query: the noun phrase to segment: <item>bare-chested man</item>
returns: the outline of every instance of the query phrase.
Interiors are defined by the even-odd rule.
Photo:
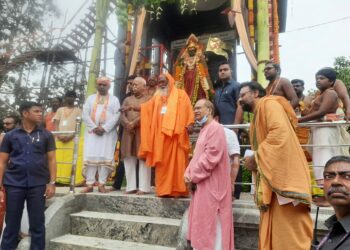
[[[339,98],[342,102],[343,107],[346,119],[349,120],[350,120],[350,100],[349,96],[348,91],[345,85],[342,80],[337,79],[335,82],[333,87],[334,89],[337,93]]]
[[[137,155],[140,143],[140,105],[148,100],[150,96],[145,95],[146,85],[145,79],[141,77],[136,77],[133,82],[132,89],[133,95],[126,98],[124,101],[122,106],[121,123],[124,129],[121,142],[121,159],[124,160],[125,170],[127,183],[126,190],[127,194],[133,193],[142,194],[150,192],[150,188],[151,168],[147,167],[144,161],[138,159]],[[139,186],[137,189],[136,178],[137,170],[136,172],[137,161],[139,161]]]
[[[299,100],[296,94],[292,85],[288,79],[280,77],[281,69],[279,64],[276,64],[272,62],[266,62],[264,70],[265,78],[270,81],[269,82],[268,86],[266,88],[266,94],[267,96],[271,95],[275,95],[285,97],[291,104],[294,109],[298,106]]]
[[[305,96],[303,92],[304,92],[304,81],[300,79],[293,79],[291,82],[296,93],[299,101],[298,105],[295,109],[297,116],[305,115],[309,112],[311,107],[312,97],[308,96]]]
[[[341,135],[342,135],[341,131],[342,127],[338,126],[324,126],[320,127],[311,127],[312,135],[312,142],[313,146],[312,153],[313,162],[315,178],[318,185],[323,185],[323,172],[325,164],[332,157],[338,155],[349,155],[348,147],[341,147],[333,146],[331,145],[348,144]],[[332,68],[323,68],[316,73],[316,86],[320,91],[320,95],[313,101],[310,113],[298,119],[299,122],[314,121],[324,121],[329,119],[326,117],[333,117],[338,108],[338,96],[336,92],[333,88],[336,80],[336,71]],[[327,145],[330,147],[323,147],[325,146],[318,147],[318,145]]]
[[[294,109],[298,107],[299,101],[298,97],[295,92],[293,86],[288,79],[280,77],[281,69],[279,65],[269,61],[265,65],[264,71],[265,77],[270,82],[266,88],[266,96],[273,95],[285,97],[291,104]],[[243,113],[242,106],[238,105],[234,122],[236,124],[241,124],[243,121]]]

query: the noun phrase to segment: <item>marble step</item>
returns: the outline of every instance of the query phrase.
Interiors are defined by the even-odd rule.
[[[82,211],[82,212],[71,214],[71,234],[117,240],[136,242],[171,247],[176,247],[177,243],[178,233],[181,220],[167,218],[132,215],[109,213],[104,213],[89,211]]]
[[[55,238],[51,240],[49,246],[49,250],[130,250],[175,250],[175,248],[145,244],[134,242],[121,241],[108,239],[99,238],[68,234],[60,237]]]
[[[92,193],[86,194],[86,210],[91,211],[113,213],[137,215],[145,216],[170,218],[177,219],[181,219],[186,209],[188,208],[190,200],[187,198],[161,198],[157,197],[153,194],[143,195],[126,195],[120,192],[112,192],[107,194]]]

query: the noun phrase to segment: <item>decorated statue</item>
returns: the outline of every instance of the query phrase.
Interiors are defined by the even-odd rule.
[[[186,47],[181,50],[175,65],[174,75],[177,87],[186,91],[191,100],[193,107],[198,100],[204,98],[209,99],[213,90],[211,81],[208,73],[208,69],[205,60],[203,45],[199,43],[198,38],[193,34],[191,34],[186,43]]]

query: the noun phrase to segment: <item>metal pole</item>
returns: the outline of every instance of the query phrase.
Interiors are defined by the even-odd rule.
[[[74,139],[73,158],[71,171],[70,184],[70,193],[74,193],[75,187],[76,172],[78,155],[79,146],[79,142],[81,118],[79,117],[76,118],[75,135]]]

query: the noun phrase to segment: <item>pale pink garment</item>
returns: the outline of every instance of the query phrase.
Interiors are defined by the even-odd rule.
[[[230,167],[226,141],[223,127],[214,120],[201,129],[196,145],[195,151],[192,159],[184,175],[192,178],[192,182],[197,184],[197,188],[193,195],[190,205],[189,212],[189,225],[187,239],[191,241],[191,246],[196,249],[201,250],[213,250],[215,245],[217,222],[218,215],[221,221],[222,237],[222,250],[230,250],[234,249],[233,229],[232,202],[232,196],[230,178]]]

